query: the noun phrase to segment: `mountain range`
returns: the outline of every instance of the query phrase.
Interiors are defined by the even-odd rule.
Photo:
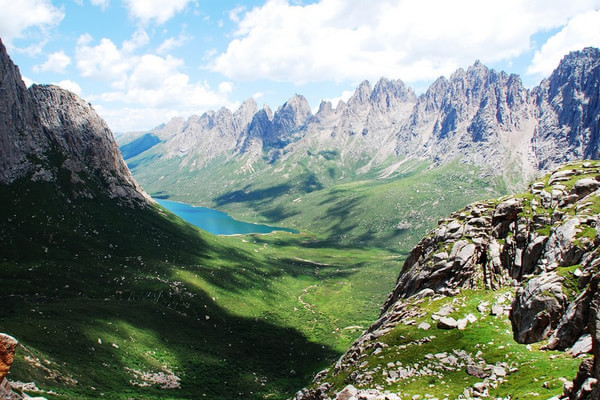
[[[587,48],[565,56],[551,76],[532,89],[525,88],[518,76],[495,71],[477,62],[466,70],[459,69],[448,78],[440,77],[419,97],[400,80],[381,79],[373,87],[368,81],[362,82],[347,102],[341,101],[334,107],[330,102],[322,102],[314,115],[304,96],[295,95],[274,112],[266,105],[259,111],[253,99],[247,100],[233,113],[226,108],[186,119],[176,118],[151,132],[164,140],[155,149],[149,168],[161,160],[169,160],[186,169],[200,170],[219,158],[221,164],[234,159],[240,160],[236,174],[255,169],[261,157],[273,165],[277,161],[297,162],[309,152],[315,157],[326,152],[336,154],[339,164],[351,165],[359,176],[377,168],[391,158],[399,160],[408,158],[425,159],[440,165],[458,159],[484,169],[486,173],[500,176],[511,185],[522,186],[539,171],[547,171],[560,163],[575,159],[598,157],[598,134],[600,103],[598,99],[599,63],[599,49]]]

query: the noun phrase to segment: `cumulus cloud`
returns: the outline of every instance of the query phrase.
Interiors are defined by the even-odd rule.
[[[233,91],[234,85],[232,82],[221,82],[218,87],[220,93],[227,95]]]
[[[459,66],[471,65],[476,58],[488,63],[512,59],[530,50],[532,35],[544,30],[559,27],[578,14],[600,5],[600,0],[583,0],[566,2],[562,0],[508,0],[501,2],[489,2],[477,0],[461,0],[451,1],[423,0],[416,2],[396,0],[382,0],[375,2],[365,2],[361,0],[323,0],[307,5],[294,5],[284,0],[270,0],[262,6],[246,11],[234,8],[229,17],[237,26],[235,37],[229,44],[227,50],[215,56],[207,68],[222,73],[230,79],[254,80],[260,78],[299,83],[333,80],[338,81],[376,79],[382,75],[407,81],[429,80],[452,72]]]
[[[536,51],[531,64],[526,72],[529,74],[535,74],[543,76],[548,76],[556,67],[564,55],[571,51],[579,50],[587,46],[600,46],[600,10],[596,10],[581,14],[574,17],[557,33],[548,39],[543,45],[540,50]]]
[[[32,79],[28,78],[29,77],[22,76],[22,79],[26,87],[29,87],[35,83]]]
[[[65,15],[63,10],[54,6],[50,0],[21,0],[17,1],[11,0],[0,0],[0,36],[2,40],[10,44],[15,39],[24,37],[30,29],[39,29],[43,30],[57,25],[61,22]]]
[[[100,40],[100,43],[94,46],[90,46],[91,38],[89,35],[82,35],[79,39],[75,54],[77,68],[79,69],[81,76],[106,82],[110,82],[115,86],[122,86],[127,78],[127,72],[132,69],[132,64],[135,63],[134,56],[129,57],[121,51],[117,47],[110,39],[104,38]]]
[[[340,94],[342,95],[333,98],[323,99],[323,101],[327,101],[331,102],[333,107],[337,107],[337,106],[341,100],[342,101],[347,102],[349,99],[354,93],[354,91],[349,90],[345,90]]]
[[[47,72],[64,73],[66,69],[71,63],[71,58],[64,53],[64,51],[59,51],[50,54],[47,59],[43,64],[34,66],[33,68],[34,72]]]
[[[145,23],[152,21],[154,21],[158,24],[162,24],[174,16],[175,14],[184,10],[190,1],[191,0],[171,0],[167,1],[161,0],[124,0],[125,4],[128,9],[131,16]]]
[[[62,80],[62,81],[54,83],[52,84],[54,84],[72,92],[80,96],[82,92],[82,90],[80,86],[75,82],[71,80]]]
[[[76,63],[81,75],[107,82],[112,89],[102,93],[90,94],[87,98],[100,106],[111,128],[118,130],[138,129],[142,127],[150,128],[176,115],[197,113],[224,106],[234,108],[237,103],[230,102],[227,97],[233,88],[233,83],[223,81],[215,91],[206,81],[192,82],[189,76],[181,71],[185,68],[184,61],[171,55],[163,56],[140,51],[147,42],[145,33],[137,32],[132,38],[124,42],[119,46],[109,39],[103,38],[97,44],[90,35],[83,35],[79,38],[76,50]],[[113,109],[109,104],[119,104],[118,109]],[[119,118],[127,118],[127,121],[120,121]]]

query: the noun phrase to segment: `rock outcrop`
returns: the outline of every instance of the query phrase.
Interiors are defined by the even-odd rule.
[[[483,301],[477,308],[480,313],[499,317],[509,315],[514,341],[525,344],[545,341],[544,349],[567,351],[575,357],[594,351],[594,361],[585,360],[574,385],[567,384],[565,395],[573,399],[579,399],[600,390],[596,385],[600,369],[600,337],[599,292],[600,236],[597,231],[600,221],[600,162],[579,162],[566,165],[530,185],[529,190],[520,195],[473,204],[443,220],[415,246],[406,259],[395,287],[384,304],[380,318],[357,340],[328,373],[317,376],[315,387],[297,395],[297,399],[324,399],[337,390],[328,379],[342,373],[359,370],[377,346],[385,348],[391,339],[384,339],[398,327],[421,317],[423,312],[416,306],[427,298],[448,299],[447,305],[432,315],[440,330],[462,329],[478,320],[472,313],[461,319],[456,316],[456,299],[466,290],[487,290],[505,292],[493,305]],[[363,389],[369,388],[373,372],[351,374],[345,381]],[[430,365],[417,373],[436,372]],[[469,390],[470,395],[484,393],[474,387]],[[467,375],[472,375],[475,367],[466,370]],[[478,363],[473,360],[467,360],[465,365]]]
[[[14,65],[0,41],[0,184],[10,184],[20,179],[54,183],[62,186],[61,191],[67,196],[92,198],[100,194],[128,203],[145,204],[149,198],[132,177],[123,160],[109,128],[88,103],[74,94],[55,86],[35,85],[27,89],[22,81],[18,68]]]
[[[0,399],[9,400],[16,400],[24,398],[21,394],[14,392],[10,383],[6,378],[7,375],[13,362],[15,351],[18,344],[17,340],[10,336],[0,332]]]
[[[2,382],[8,373],[13,362],[14,356],[15,351],[18,343],[17,340],[10,336],[2,333],[0,333],[0,382]]]

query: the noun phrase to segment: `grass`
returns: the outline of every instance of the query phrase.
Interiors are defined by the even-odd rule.
[[[329,244],[353,247],[374,247],[406,253],[442,217],[476,200],[497,196],[505,190],[505,185],[494,178],[484,175],[476,168],[455,162],[437,168],[425,161],[408,159],[392,173],[385,169],[400,160],[392,157],[375,169],[363,170],[368,160],[342,161],[336,157],[310,153],[300,159],[277,161],[271,164],[261,159],[253,172],[243,170],[244,160],[216,158],[198,170],[182,165],[178,158],[162,159],[151,150],[129,162],[135,177],[151,194],[193,204],[221,209],[241,220],[289,227],[304,231]]]
[[[376,369],[375,366],[386,366],[391,362],[422,369],[428,366],[440,375],[415,376],[389,383],[384,372],[394,368],[384,367],[373,374],[373,381],[368,387],[379,386],[383,389],[402,394],[402,398],[411,398],[416,395],[428,398],[456,398],[463,393],[463,389],[483,380],[466,374],[466,365],[450,368],[440,368],[433,355],[442,353],[453,354],[457,351],[466,351],[476,360],[484,360],[486,364],[505,363],[516,370],[508,375],[496,388],[490,388],[490,397],[519,399],[548,398],[562,393],[562,377],[573,378],[581,361],[561,352],[551,352],[539,350],[540,344],[529,346],[516,343],[513,339],[510,322],[506,316],[498,317],[480,313],[476,307],[480,302],[487,301],[492,304],[507,290],[496,292],[481,290],[468,290],[453,298],[426,299],[422,302],[413,302],[407,306],[414,309],[421,315],[409,324],[400,323],[391,331],[377,340],[388,345],[378,354],[368,353],[354,367],[342,370],[337,376],[330,372],[327,381],[334,383],[332,393],[347,385],[349,375],[358,371],[364,372]],[[465,330],[447,330],[437,329],[431,315],[448,303],[455,308],[453,317],[462,317],[470,313],[477,317],[477,322],[468,325]],[[433,326],[428,330],[415,329],[422,322],[428,322]],[[418,344],[424,338],[432,339],[424,343]]]
[[[391,290],[400,260],[396,254],[377,249],[356,249],[322,245],[307,235],[278,234],[217,237],[201,232],[158,207],[147,209],[124,207],[107,198],[70,200],[47,184],[22,181],[10,187],[1,186],[0,235],[3,245],[0,255],[0,281],[11,283],[0,288],[3,310],[0,316],[0,330],[18,338],[21,344],[9,379],[36,382],[39,387],[66,399],[99,398],[121,399],[138,398],[196,398],[200,394],[210,398],[287,398],[311,381],[313,374],[333,361],[363,330],[375,318],[387,292]],[[171,371],[181,379],[181,388],[166,390],[153,385],[142,387],[131,385],[137,379],[133,371],[152,373]]]

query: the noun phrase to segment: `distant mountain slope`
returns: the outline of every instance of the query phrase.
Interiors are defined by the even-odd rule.
[[[361,84],[347,103],[341,102],[334,109],[330,103],[322,103],[318,112],[313,115],[304,96],[296,95],[273,113],[270,109],[257,110],[255,101],[249,100],[234,114],[225,109],[191,117],[153,154],[158,155],[150,164],[168,160],[192,170],[200,170],[219,156],[222,161],[210,168],[227,173],[242,173],[264,158],[273,162],[295,161],[306,158],[306,152],[333,151],[340,155],[338,163],[345,166],[358,165],[357,176],[378,168],[390,157],[427,158],[438,165],[460,159],[482,168],[492,175],[501,176],[510,184],[525,184],[538,170],[548,170],[559,163],[580,157],[593,158],[597,157],[598,116],[599,104],[598,97],[600,50],[592,47],[565,56],[551,77],[532,90],[525,89],[518,76],[492,70],[478,62],[466,70],[460,69],[447,78],[441,77],[419,98],[400,81],[380,80],[373,88],[367,81]],[[245,160],[233,171],[223,165],[224,160]],[[171,178],[168,174],[165,179],[176,179],[177,173]]]
[[[549,398],[563,393],[563,383],[574,379],[581,360],[577,356],[584,359],[575,387],[565,383],[565,396],[571,399],[589,398],[592,388],[597,396],[598,358],[592,362],[586,354],[593,352],[598,357],[599,332],[598,285],[600,278],[597,271],[600,237],[597,230],[600,219],[600,162],[578,162],[565,165],[533,183],[525,193],[472,204],[442,220],[411,251],[402,268],[395,287],[382,308],[381,315],[331,368],[317,375],[312,388],[298,392],[296,400],[345,399],[351,395],[357,398],[411,398],[418,394],[426,398],[535,397]]]
[[[151,133],[147,133],[120,147],[120,150],[124,160],[134,157],[148,150],[157,144],[161,142],[160,138]]]
[[[239,218],[265,223],[274,223],[312,232],[338,244],[379,246],[407,251],[435,220],[452,211],[444,199],[452,198],[456,207],[462,207],[475,200],[523,189],[528,181],[562,162],[596,155],[598,130],[598,70],[600,50],[589,48],[566,55],[550,78],[532,90],[525,89],[518,76],[495,71],[478,62],[465,70],[460,69],[447,78],[439,78],[423,95],[417,96],[400,81],[382,79],[373,86],[368,82],[361,83],[349,100],[334,106],[324,101],[314,115],[302,95],[297,95],[273,112],[266,106],[259,110],[254,100],[249,100],[234,113],[224,109],[184,120],[175,119],[154,132],[166,141],[127,161],[133,173],[150,193],[194,204],[223,208]],[[355,211],[338,223],[334,212],[350,204]],[[429,215],[416,216],[424,201],[437,205]],[[445,172],[451,179],[438,179],[436,170]],[[408,188],[406,177],[416,186]]]

